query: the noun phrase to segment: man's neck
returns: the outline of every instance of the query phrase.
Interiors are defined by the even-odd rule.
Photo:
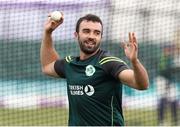
[[[81,51],[80,52],[80,60],[85,60],[94,55],[100,50],[98,48],[94,53],[90,54],[87,54]]]

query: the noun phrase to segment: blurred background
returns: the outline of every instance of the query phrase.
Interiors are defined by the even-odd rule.
[[[49,13],[55,10],[59,10],[63,12],[65,17],[63,25],[56,30],[53,34],[56,50],[64,57],[67,55],[78,55],[79,51],[77,43],[74,38],[75,25],[78,18],[88,13],[92,13],[97,15],[103,20],[104,30],[102,48],[108,51],[115,56],[119,57],[130,64],[125,56],[120,44],[124,40],[128,40],[128,32],[135,32],[137,36],[139,45],[139,58],[148,71],[150,80],[150,86],[148,90],[144,91],[140,91],[124,86],[123,97],[123,106],[126,125],[147,125],[151,126],[164,125],[180,125],[180,47],[180,0],[89,0],[27,0],[0,0],[0,126],[11,125],[67,125],[68,117],[68,105],[66,89],[66,81],[62,79],[57,79],[46,76],[41,73],[40,60],[39,54],[44,22],[45,22]]]

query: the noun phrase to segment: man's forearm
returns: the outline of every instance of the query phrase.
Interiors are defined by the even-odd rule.
[[[51,37],[52,33],[44,32],[42,41],[41,46],[40,55],[41,59],[41,63],[42,67],[43,67],[48,64],[60,58],[59,57],[59,56],[55,49],[53,45],[52,36]]]
[[[132,62],[133,69],[134,71],[135,81],[138,86],[142,89],[147,89],[149,85],[149,81],[148,74],[146,70],[139,60],[137,59],[136,61]]]

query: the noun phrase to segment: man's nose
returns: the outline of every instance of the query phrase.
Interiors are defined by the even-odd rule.
[[[93,32],[90,32],[88,36],[88,38],[93,39],[95,38],[95,36]]]

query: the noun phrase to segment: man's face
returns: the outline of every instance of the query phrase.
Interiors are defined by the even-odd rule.
[[[91,54],[98,50],[100,45],[100,43],[102,36],[102,25],[98,22],[94,22],[85,20],[81,22],[79,27],[79,31],[80,32],[76,33],[76,36],[78,40],[81,51],[85,53],[86,54]]]

